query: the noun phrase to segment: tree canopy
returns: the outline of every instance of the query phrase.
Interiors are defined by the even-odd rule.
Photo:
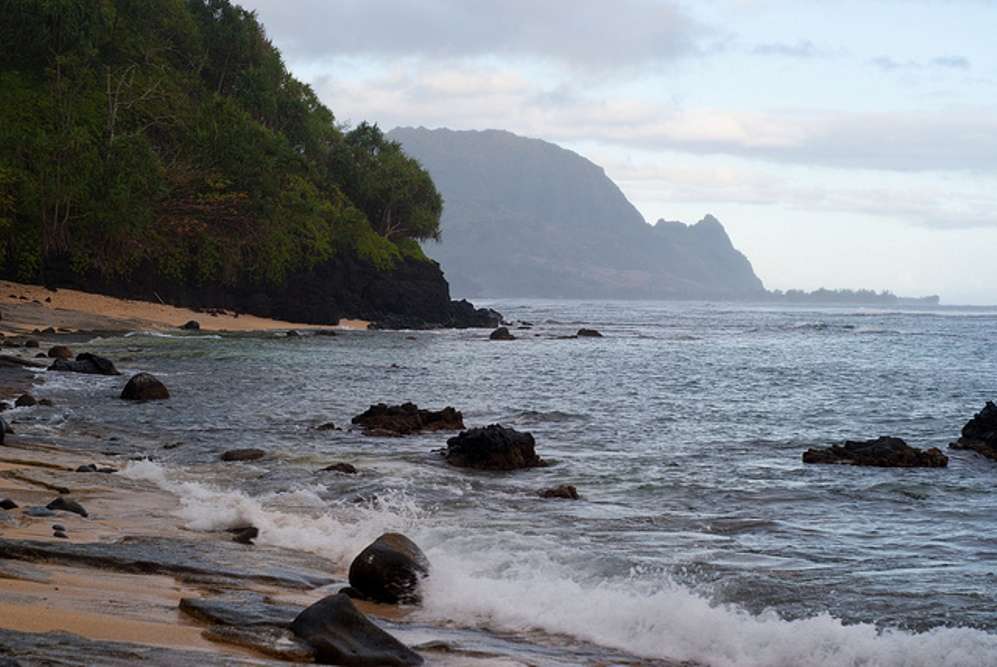
[[[385,269],[404,256],[422,256],[417,241],[438,237],[442,200],[428,174],[373,124],[342,128],[310,87],[292,77],[254,13],[223,0],[0,0],[0,219],[0,261],[4,274],[27,280],[41,279],[53,268],[114,278],[150,265],[165,278],[224,284],[283,281],[291,271],[307,269],[339,252],[357,253]]]

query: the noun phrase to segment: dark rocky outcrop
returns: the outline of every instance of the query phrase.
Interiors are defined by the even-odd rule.
[[[370,435],[407,435],[424,431],[457,430],[464,428],[462,413],[449,406],[437,411],[421,409],[415,404],[408,402],[401,405],[389,406],[383,403],[370,406],[365,412],[352,418],[352,423],[361,427]]]
[[[445,455],[447,462],[455,466],[491,470],[510,470],[547,465],[535,452],[535,441],[531,433],[518,431],[496,424],[488,426],[470,429],[448,440]]]
[[[130,573],[181,576],[193,580],[197,578],[212,581],[215,585],[232,587],[244,586],[246,581],[303,590],[309,590],[334,583],[326,573],[334,567],[331,562],[309,554],[285,550],[253,550],[225,541],[188,540],[152,537],[126,537],[114,542],[57,543],[41,541],[0,539],[0,559],[61,564],[77,567],[84,566]],[[49,509],[47,516],[54,515]]]
[[[259,536],[259,530],[256,526],[249,525],[229,530],[233,535],[232,540],[237,543],[249,545],[252,545],[254,540]]]
[[[236,666],[259,667],[263,665],[278,667],[279,663],[264,661],[254,656],[241,657],[230,653],[214,653],[198,650],[180,650],[116,641],[104,641],[87,639],[75,634],[60,632],[33,633],[0,630],[0,667],[55,665],[62,667],[80,667],[98,664],[102,667],[133,667],[143,665],[159,667],[195,665],[199,667],[231,667]]]
[[[69,360],[73,358],[73,353],[69,347],[62,345],[55,345],[48,349],[47,356],[51,358]]]
[[[15,407],[29,407],[37,405],[38,401],[30,394],[26,393],[17,398],[15,402]]]
[[[954,449],[962,449],[975,451],[986,457],[997,460],[997,405],[988,400],[983,409],[974,416],[963,428],[959,440],[948,445]]]
[[[338,472],[346,474],[357,474],[358,471],[356,467],[351,464],[343,462],[338,462],[322,468],[319,472]]]
[[[55,511],[64,511],[74,513],[84,517],[88,517],[88,513],[84,507],[76,501],[61,495],[49,503],[45,508]]]
[[[266,452],[260,449],[250,448],[243,448],[226,451],[220,457],[222,461],[230,462],[237,461],[250,461],[262,459],[265,456]]]
[[[40,348],[40,342],[36,339],[29,339],[25,341],[24,347],[29,348]]]
[[[315,430],[322,431],[333,431],[338,430],[334,422],[329,422],[318,425]]]
[[[85,464],[78,466],[74,471],[78,473],[103,473],[107,474],[116,473],[116,469],[109,467],[99,467],[95,464],[91,463],[92,464]]]
[[[545,498],[556,498],[576,500],[579,500],[579,495],[575,486],[566,484],[555,487],[544,489],[539,492],[540,497]]]
[[[182,598],[179,604],[179,609],[186,614],[200,621],[212,624],[244,627],[270,625],[278,627],[289,627],[297,615],[302,611],[301,607],[275,601],[261,594],[253,592],[236,592],[214,597]]]
[[[77,355],[76,359],[72,361],[62,359],[58,359],[47,369],[51,371],[74,372],[91,374],[110,375],[120,375],[120,373],[111,361],[103,357],[89,353],[82,353]]]
[[[280,659],[292,662],[315,662],[314,651],[290,631],[291,623],[301,611],[301,607],[275,601],[259,593],[239,592],[216,597],[194,598],[182,598],[178,608],[187,615],[210,626],[203,634],[208,640],[246,647]]]
[[[349,571],[350,586],[368,599],[390,604],[405,603],[416,603],[420,601],[419,586],[421,579],[429,575],[429,561],[416,544],[402,534],[396,533],[385,533],[362,551],[352,562]]]
[[[9,510],[17,508],[19,506],[14,501],[8,498],[3,498],[5,499],[0,500],[0,509]]]
[[[345,318],[362,319],[373,323],[373,328],[400,329],[495,327],[501,317],[493,310],[476,308],[467,301],[452,301],[442,271],[436,262],[404,258],[389,270],[383,270],[356,255],[343,252],[310,269],[290,273],[282,284],[205,285],[192,276],[183,283],[162,276],[152,262],[140,266],[126,279],[110,279],[96,274],[81,276],[74,273],[68,261],[52,260],[45,268],[46,279],[59,285],[119,297],[158,302],[157,295],[167,303],[182,307],[232,311],[293,322],[332,325]]]
[[[24,515],[36,518],[45,518],[52,517],[56,515],[54,511],[45,507],[31,506],[33,507],[28,507],[23,510]]]
[[[190,320],[178,328],[189,331],[199,331],[201,327],[199,322],[195,320]]]
[[[580,338],[591,337],[604,337],[598,330],[586,328],[581,328],[576,332],[576,337]]]
[[[507,327],[502,326],[495,329],[489,336],[489,340],[515,340],[516,338],[509,330]]]
[[[342,594],[336,594],[327,597],[307,608],[296,617],[291,625],[292,631],[315,651],[316,663],[362,667],[405,667],[421,665],[424,661],[419,655],[371,622],[358,611],[349,597]]]
[[[121,399],[140,401],[169,399],[170,395],[168,390],[165,385],[152,374],[142,372],[135,375],[128,381],[121,394]]]
[[[949,459],[936,448],[922,450],[911,447],[902,439],[893,437],[884,436],[874,440],[866,441],[847,441],[842,445],[833,445],[828,448],[811,448],[804,453],[802,459],[804,463],[821,464],[845,464],[880,467],[946,467]]]

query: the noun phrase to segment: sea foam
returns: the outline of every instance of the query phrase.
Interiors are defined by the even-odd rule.
[[[248,521],[260,528],[259,542],[321,554],[345,568],[360,550],[384,531],[404,531],[424,547],[433,565],[432,576],[426,581],[423,606],[415,615],[416,620],[518,633],[529,631],[563,635],[648,658],[687,660],[716,667],[988,667],[997,664],[997,635],[969,628],[938,628],[922,633],[878,629],[871,624],[846,624],[828,614],[788,621],[773,613],[754,615],[734,605],[719,605],[664,576],[633,573],[625,577],[597,581],[549,556],[558,546],[538,536],[531,550],[524,536],[496,536],[494,540],[470,539],[449,527],[434,526],[432,515],[422,510],[403,494],[389,494],[374,504],[332,506],[320,497],[321,486],[254,497],[240,491],[222,490],[200,482],[184,480],[152,461],[130,463],[121,473],[130,478],[147,480],[179,496],[179,517],[193,530],[222,530]]]

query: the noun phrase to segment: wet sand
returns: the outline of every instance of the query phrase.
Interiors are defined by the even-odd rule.
[[[95,567],[83,561],[67,563],[61,560],[4,558],[0,553],[0,630],[28,633],[66,632],[91,640],[206,653],[215,658],[236,663],[264,661],[270,665],[273,658],[245,647],[208,639],[208,626],[178,609],[181,598],[210,597],[225,593],[257,592],[274,601],[305,607],[345,586],[346,571],[328,571],[332,584],[311,588],[296,588],[244,579],[235,587],[228,581],[205,576],[118,571],[112,567]],[[112,544],[120,540],[145,537],[204,543],[209,552],[213,546],[231,546],[231,536],[223,533],[197,533],[183,528],[174,513],[180,504],[174,495],[146,482],[111,474],[75,472],[77,466],[92,463],[120,466],[119,462],[90,458],[84,453],[9,439],[0,449],[0,498],[12,498],[20,508],[0,512],[0,539],[55,544],[68,542],[53,536],[53,524],[65,526],[71,544]],[[87,518],[63,511],[51,517],[29,517],[22,512],[29,506],[43,507],[60,494],[50,488],[62,486],[72,491],[64,495],[81,503],[90,514]],[[516,665],[522,662],[499,655],[477,655],[466,652],[426,655],[428,665]],[[356,601],[356,606],[364,613],[393,623],[406,620],[407,609]],[[253,554],[266,548],[251,548],[244,553]],[[82,656],[82,665],[97,656]]]
[[[312,325],[282,321],[229,312],[214,315],[157,303],[116,298],[69,289],[48,290],[42,286],[0,281],[0,331],[7,335],[22,335],[52,327],[62,332],[110,330],[116,331],[139,330],[168,330],[176,328],[191,320],[198,321],[203,331],[223,331],[240,332],[331,328],[323,325]],[[361,320],[342,320],[333,328],[354,329],[367,329],[368,322]]]

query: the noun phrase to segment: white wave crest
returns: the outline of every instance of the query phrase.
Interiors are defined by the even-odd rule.
[[[222,530],[248,521],[260,528],[259,542],[313,552],[335,560],[345,568],[356,554],[384,531],[402,531],[423,545],[433,565],[417,620],[519,633],[533,631],[564,635],[646,658],[686,660],[717,667],[988,667],[997,664],[997,635],[969,628],[939,628],[922,633],[878,629],[868,624],[847,625],[828,614],[788,622],[774,613],[755,615],[733,605],[718,605],[661,575],[632,572],[628,578],[596,581],[550,555],[560,547],[549,539],[510,533],[473,537],[451,525],[438,525],[403,494],[390,494],[376,503],[329,506],[318,494],[320,487],[254,498],[242,492],[216,489],[199,482],[178,480],[157,463],[142,461],[129,464],[121,473],[130,478],[149,480],[180,497],[179,515],[192,530]]]

